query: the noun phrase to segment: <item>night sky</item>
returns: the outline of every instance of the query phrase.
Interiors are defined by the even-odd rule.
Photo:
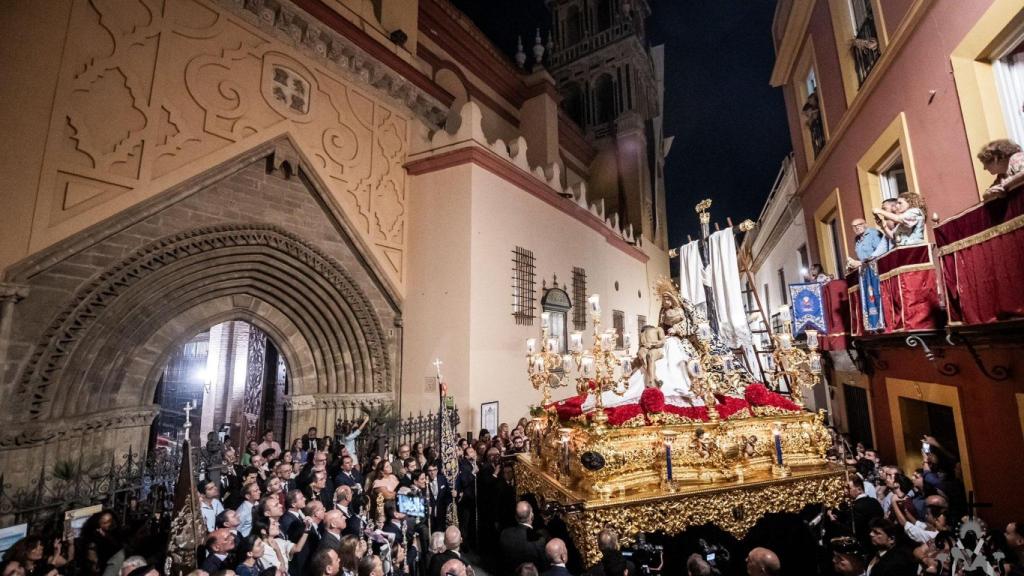
[[[774,59],[770,28],[776,0],[650,0],[653,14],[648,20],[648,39],[654,45],[665,43],[665,134],[676,138],[666,162],[667,203],[670,245],[681,246],[688,234],[697,235],[697,219],[692,206],[707,196],[713,199],[712,218],[724,224],[728,215],[737,223],[746,218],[756,219],[769,192],[782,161],[791,149],[781,89],[772,88],[768,83]],[[454,4],[470,17],[510,58],[515,51],[516,37],[521,34],[528,54],[533,42],[534,29],[539,26],[546,43],[550,19],[542,0],[454,0]]]

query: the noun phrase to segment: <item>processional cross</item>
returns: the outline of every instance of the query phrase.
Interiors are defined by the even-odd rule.
[[[441,366],[444,363],[437,357],[433,363],[432,363],[435,368],[436,372],[436,379],[442,396],[447,395],[447,388],[446,384],[442,381]]]
[[[185,413],[185,419],[184,428],[186,432],[186,437],[188,434],[188,432],[191,426],[190,416],[190,412],[197,407],[190,399],[183,408],[183,410]]]

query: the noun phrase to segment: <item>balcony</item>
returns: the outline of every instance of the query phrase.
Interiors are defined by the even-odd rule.
[[[578,42],[563,49],[557,47],[550,55],[550,68],[556,69],[581,57],[624,38],[634,34],[635,28],[632,20],[627,19],[616,23],[604,30],[595,34],[587,34]]]
[[[854,61],[859,84],[863,85],[880,56],[880,51],[876,27],[873,15],[869,13],[858,28],[857,33],[851,44]]]
[[[950,326],[975,326],[1024,318],[1024,186],[1011,191],[1009,196],[978,205],[940,223],[934,230],[937,252],[941,267]]]

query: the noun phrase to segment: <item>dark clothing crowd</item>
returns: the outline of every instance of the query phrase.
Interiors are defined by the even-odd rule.
[[[240,452],[227,441],[196,483],[201,516],[208,533],[197,554],[197,566],[188,576],[461,576],[474,574],[474,566],[499,576],[544,575],[565,576],[579,563],[563,526],[555,517],[546,517],[529,495],[517,499],[512,461],[515,454],[530,450],[525,419],[512,428],[502,423],[494,437],[484,429],[476,440],[459,439],[457,473],[447,475],[437,448],[419,442],[357,451],[355,441],[367,423],[342,423],[336,437],[319,437],[313,428],[284,450],[269,433]],[[875,451],[858,447],[838,456],[849,466],[848,502],[808,522],[822,547],[813,552],[823,559],[830,556],[832,573],[845,576],[1024,574],[1024,533],[1017,522],[993,531],[973,516],[955,458],[932,437],[927,437],[923,467],[908,478],[896,466],[882,465]],[[115,512],[106,510],[91,516],[74,538],[44,539],[33,535],[16,542],[3,557],[3,576],[158,576],[165,574],[169,519],[147,518],[119,527]],[[617,533],[606,527],[597,537],[602,559],[587,574],[615,576],[662,572],[663,558],[650,556],[641,564],[633,552],[620,549]],[[784,561],[768,548],[755,548],[745,557],[747,575],[788,574]],[[690,555],[685,564],[687,574],[717,574],[722,567],[710,553]],[[728,573],[741,573],[739,562]],[[986,572],[982,564],[995,567],[996,572]]]

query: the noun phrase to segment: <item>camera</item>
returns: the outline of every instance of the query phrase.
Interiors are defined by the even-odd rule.
[[[640,574],[645,574],[660,573],[663,562],[662,561],[663,546],[647,542],[645,535],[641,533],[637,537],[637,541],[635,545],[630,548],[623,548],[621,551],[623,557],[633,562],[636,566]]]
[[[709,543],[703,538],[698,540],[698,548],[699,552],[713,569],[715,573],[721,573],[727,571],[730,559],[730,553],[726,548],[717,543]]]

